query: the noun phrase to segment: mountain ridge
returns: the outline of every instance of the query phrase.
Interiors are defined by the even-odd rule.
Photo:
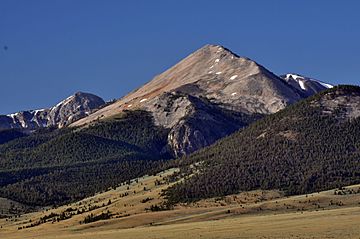
[[[18,112],[6,115],[0,115],[0,129],[16,129],[33,130],[45,127],[56,127],[60,128],[66,126],[75,121],[90,114],[91,112],[105,104],[105,101],[101,98],[93,94],[78,91],[72,95],[63,100],[56,105],[46,109],[29,110],[23,111]]]

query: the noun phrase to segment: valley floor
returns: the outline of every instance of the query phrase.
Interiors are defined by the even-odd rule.
[[[288,213],[276,215],[248,215],[235,218],[229,218],[218,220],[175,224],[155,226],[144,226],[127,229],[117,229],[116,224],[105,228],[100,227],[96,230],[76,232],[71,229],[58,228],[58,230],[49,229],[49,230],[22,232],[7,234],[3,234],[2,238],[45,238],[58,238],[81,239],[97,238],[101,239],[126,238],[132,239],[137,238],[175,238],[190,238],[194,239],[199,238],[352,238],[356,239],[360,238],[360,207],[336,209],[322,211],[315,211],[300,213]]]
[[[149,176],[136,179],[129,185],[123,185],[119,187],[72,204],[53,209],[48,209],[15,217],[0,220],[0,238],[13,239],[22,239],[39,238],[50,239],[54,238],[65,239],[81,239],[150,238],[172,238],[176,239],[192,238],[292,238],[360,238],[360,185],[355,185],[340,189],[336,189],[312,194],[286,197],[279,191],[265,191],[257,190],[219,198],[206,199],[195,203],[178,205],[172,210],[153,212],[149,211],[150,205],[161,205],[164,199],[160,196],[161,190],[172,184],[165,183],[165,178],[177,170],[173,169],[156,176]],[[111,211],[111,218],[90,223],[82,223],[85,217],[91,214],[98,215],[107,211]],[[52,215],[59,215],[66,212],[70,217],[57,221]],[[39,222],[43,217],[47,217],[41,224],[29,227],[32,223]]]

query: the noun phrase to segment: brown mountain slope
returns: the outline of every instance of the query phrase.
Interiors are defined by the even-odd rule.
[[[239,57],[230,51],[220,46],[212,45],[206,45],[190,55],[171,68],[154,78],[149,82],[135,91],[130,93],[113,104],[106,107],[72,124],[75,126],[85,124],[100,118],[105,118],[116,114],[125,109],[132,109],[138,107],[142,107],[147,104],[147,101],[159,96],[165,92],[180,91],[197,96],[204,96],[217,103],[221,103],[229,107],[242,111],[254,113],[273,113],[285,107],[288,104],[294,102],[304,97],[299,92],[279,78],[255,62],[247,58]]]
[[[156,124],[171,129],[168,138],[168,143],[175,156],[179,156],[190,153],[198,149],[211,144],[217,140],[247,125],[261,116],[274,113],[299,100],[310,95],[303,92],[250,59],[238,56],[222,46],[212,45],[205,45],[163,73],[159,75],[143,86],[110,105],[99,110],[88,116],[73,123],[72,126],[79,126],[88,124],[95,121],[111,117],[125,110],[143,109],[152,113]]]

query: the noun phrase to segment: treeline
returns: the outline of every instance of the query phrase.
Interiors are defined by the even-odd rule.
[[[334,109],[325,108],[320,101],[325,100],[330,101],[335,100],[339,97],[346,97],[350,103],[358,99],[353,96],[360,97],[360,87],[342,86],[322,93],[309,99],[294,105],[280,112],[258,121],[242,131],[234,134],[205,149],[201,150],[185,159],[189,162],[202,162],[200,172],[179,184],[175,185],[164,193],[171,203],[192,201],[210,197],[220,196],[255,189],[282,189],[288,194],[300,194],[329,189],[351,184],[360,183],[360,117],[350,120],[344,117],[348,109],[346,104]]]
[[[101,162],[84,164],[53,169],[46,173],[13,183],[0,188],[0,195],[28,205],[58,205],[75,201],[94,194],[103,191],[113,188],[128,180],[148,174],[154,174],[170,167],[176,166],[176,162],[171,160],[162,161],[158,160],[136,160],[126,161],[121,160],[102,163]]]
[[[85,224],[95,222],[101,220],[105,220],[110,219],[112,215],[110,211],[106,211],[108,212],[102,212],[101,214],[97,215],[92,214],[92,213],[89,215],[85,217],[83,221],[80,221],[80,224]]]

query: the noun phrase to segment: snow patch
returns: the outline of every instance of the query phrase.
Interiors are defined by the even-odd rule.
[[[334,86],[330,84],[325,83],[320,81],[315,81],[327,88],[333,88]]]
[[[13,123],[16,124],[16,115],[17,117],[18,113],[11,113],[13,114],[8,114],[7,116],[12,118]]]
[[[212,67],[211,65],[209,69],[211,69],[215,66],[213,64]]]
[[[293,74],[287,74],[286,77],[287,80],[291,78],[293,78],[295,80],[299,79],[297,78],[303,79],[305,78],[299,75]]]
[[[40,112],[42,112],[46,110],[44,109],[39,109],[35,110],[31,110],[29,111],[30,113],[35,115],[39,113]]]
[[[238,93],[236,92],[235,92],[230,95],[234,96]]]
[[[132,105],[133,104],[130,104],[126,107],[130,108]]]
[[[36,111],[35,109],[35,114],[37,114],[37,113],[45,111],[45,109],[37,109]]]
[[[221,60],[219,59],[217,59],[216,58],[215,63],[217,63]]]
[[[16,113],[9,114],[6,116],[10,117],[14,119],[19,113],[18,112]]]
[[[74,97],[74,95],[72,95],[68,97],[64,100],[60,102],[54,107],[52,108],[56,108],[60,106],[68,104]]]
[[[234,75],[230,77],[230,80],[233,80],[237,78],[238,76],[239,75]]]
[[[213,72],[213,71],[209,71],[208,74],[214,73]]]
[[[304,85],[304,81],[300,80],[298,82],[301,88],[301,89],[306,90],[305,83]]]
[[[304,82],[300,80],[304,80],[307,79],[318,83],[327,88],[333,88],[334,86],[330,84],[325,83],[311,78],[304,77],[300,75],[294,74],[286,74],[286,75],[285,79],[288,80],[291,78],[297,81],[298,81],[299,84],[301,88],[305,90]]]
[[[148,100],[146,99],[148,98],[143,98],[145,99],[141,99],[140,102],[140,103]]]
[[[223,72],[217,72],[214,74],[219,75]]]

